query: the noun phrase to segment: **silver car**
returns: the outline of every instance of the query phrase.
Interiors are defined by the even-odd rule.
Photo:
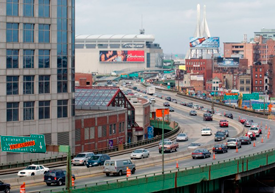
[[[188,135],[185,133],[179,133],[181,134],[177,135],[176,140],[177,141],[188,141]]]
[[[231,147],[237,148],[235,147],[241,148],[241,141],[237,138],[229,138],[227,141],[226,146],[227,144],[228,148],[233,148]]]
[[[134,163],[129,159],[121,159],[119,160],[107,160],[104,162],[104,166],[103,173],[105,173],[107,177],[108,176],[111,174],[115,174],[114,175],[118,174],[120,176],[127,173],[127,168],[129,168],[130,169],[132,174],[134,174],[136,170],[136,167]]]
[[[148,150],[144,149],[138,149],[134,151],[133,151],[130,156],[131,159],[135,159],[137,158],[142,159],[146,157],[147,158],[149,158],[150,152]]]
[[[75,158],[74,156],[74,160],[73,158],[72,163],[74,166],[77,165],[83,165],[85,166],[89,158],[93,156],[95,154],[92,152],[83,152],[78,154],[77,155]]]

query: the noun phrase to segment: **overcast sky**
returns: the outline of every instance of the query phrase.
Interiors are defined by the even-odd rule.
[[[191,0],[98,0],[76,0],[76,34],[138,34],[141,27],[141,18],[143,15],[143,26],[146,34],[151,34],[155,36],[155,42],[160,44],[165,53],[170,53],[185,54],[189,45],[189,37],[193,36],[196,26],[196,8],[198,3],[201,4],[201,14],[202,16],[203,5],[206,5],[208,26],[212,37],[220,37],[220,43],[230,41],[243,41],[243,34],[247,34],[248,39],[253,37],[253,32],[262,30],[260,28],[275,28],[274,12],[275,8],[275,1],[273,0]]]

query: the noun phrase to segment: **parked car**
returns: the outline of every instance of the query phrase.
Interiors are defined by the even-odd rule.
[[[177,100],[176,99],[172,99],[172,102],[177,103]]]
[[[208,127],[204,127],[206,128],[202,128],[201,132],[201,136],[210,135],[212,135],[212,129]]]
[[[216,132],[215,134],[214,141],[221,141],[225,139],[226,139],[226,134],[223,132]]]
[[[228,152],[228,147],[226,145],[222,144],[215,144],[213,148],[212,149],[213,152],[218,153],[224,153]]]
[[[244,124],[245,127],[250,127],[253,122],[253,120],[246,120]]]
[[[0,191],[3,191],[5,193],[10,193],[11,185],[0,180]]]
[[[171,97],[165,97],[165,100],[171,101]]]
[[[50,170],[45,174],[44,175],[44,182],[48,185],[46,186],[50,186],[52,184],[56,184],[60,186],[64,184],[65,184],[66,178],[66,171],[64,170],[59,169],[55,170]],[[75,181],[75,175],[72,174],[72,177]]]
[[[220,127],[229,127],[229,124],[227,120],[220,120],[220,124],[219,122]]]
[[[145,158],[149,158],[150,152],[148,150],[144,149],[138,149],[134,151],[133,151],[130,156],[131,159],[135,159],[137,158],[141,159]]]
[[[110,160],[110,156],[105,154],[98,154],[91,156],[88,160],[86,166],[88,167],[86,168],[97,166],[104,165],[104,163],[106,160]]]
[[[193,159],[200,158],[204,158],[211,157],[211,152],[209,150],[205,149],[197,149],[192,152],[192,157]]]
[[[227,144],[228,148],[233,148],[231,147],[237,148],[235,147],[241,148],[241,143],[239,139],[237,138],[229,138],[227,141],[226,146]]]
[[[185,133],[181,133],[177,135],[176,140],[177,142],[182,141],[188,141],[188,135]]]
[[[72,160],[72,164],[75,166],[76,165],[83,165],[85,166],[86,164],[88,159],[94,155],[94,153],[92,152],[84,152],[77,154],[77,156],[73,158],[75,159]]]
[[[33,176],[38,175],[42,175],[49,171],[49,168],[45,167],[42,165],[35,165],[33,164],[26,167],[26,168],[20,171],[19,171],[17,175],[20,177]]]
[[[190,149],[195,149],[201,146],[201,144],[199,143],[192,143],[187,147]]]
[[[204,113],[203,116],[203,120],[206,121],[212,121],[213,120],[212,115],[208,113]]]
[[[240,118],[239,122],[243,124],[247,121],[247,119],[243,117],[241,118]]]
[[[130,169],[132,174],[134,174],[136,170],[136,167],[134,163],[129,159],[120,159],[118,160],[106,160],[104,164],[103,174],[104,172],[108,177],[111,174],[115,175],[119,175],[120,176],[127,173],[127,166]]]
[[[170,106],[169,102],[165,102],[164,101],[163,106],[168,106],[169,107]]]
[[[225,115],[224,116],[228,118],[233,119],[233,114],[231,113],[225,113]]]
[[[247,136],[243,136],[239,138],[241,142],[241,144],[251,144],[251,140],[250,137]]]
[[[174,108],[170,106],[169,107],[169,112],[175,112]]]
[[[165,141],[164,144],[164,152],[169,152],[171,153],[173,151],[177,151],[178,147],[179,149],[179,144],[177,142],[169,141]],[[159,147],[159,153],[162,153],[162,144],[160,144]]]
[[[197,112],[195,110],[191,110],[189,113],[189,115],[193,116],[197,116]]]

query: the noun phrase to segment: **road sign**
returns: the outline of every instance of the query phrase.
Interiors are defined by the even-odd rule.
[[[109,149],[112,149],[113,147],[113,140],[109,140]]]
[[[20,152],[31,153],[44,153],[46,152],[46,148],[45,139],[44,135],[40,135],[33,134],[32,133],[30,137],[14,136],[1,136],[1,150],[7,152],[15,152],[22,153]]]

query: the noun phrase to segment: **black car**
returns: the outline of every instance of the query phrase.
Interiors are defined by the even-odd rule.
[[[215,114],[215,111],[213,110],[208,109],[207,112],[211,114]]]
[[[136,90],[137,90],[137,87],[134,87],[131,89]]]
[[[172,99],[172,102],[177,103],[177,100],[176,99]]]
[[[229,130],[224,130],[225,134],[226,132],[226,137],[229,137]]]
[[[211,152],[208,151],[210,150],[204,149],[197,149],[192,152],[192,157],[193,159],[200,158],[204,158],[211,157]]]
[[[238,139],[241,141],[241,144],[251,144],[251,138],[247,136],[243,136]]]
[[[163,106],[168,106],[169,107],[170,106],[169,102],[165,102],[164,101]]]
[[[228,152],[228,147],[226,145],[222,144],[218,144],[214,145],[214,146],[212,150],[213,152],[218,153],[224,153]]]
[[[194,110],[192,110],[188,113],[192,116],[197,116],[197,112]]]
[[[187,106],[187,103],[183,102],[181,102],[180,105],[185,106]]]
[[[66,178],[66,171],[64,170],[52,170],[48,171],[45,175],[44,173],[44,182],[48,185],[46,186],[50,186],[52,184],[56,184],[60,186],[64,184],[65,184]],[[75,181],[75,175],[72,175],[72,177]]]
[[[190,108],[194,107],[193,106],[193,103],[188,103],[186,106]]]
[[[225,139],[226,139],[226,135],[222,132],[218,132],[215,134],[214,141],[221,141]]]
[[[86,163],[87,168],[97,166],[104,165],[104,163],[106,160],[110,160],[110,156],[105,154],[97,154],[93,156],[88,159],[87,164]]]
[[[0,180],[0,191],[3,191],[5,193],[9,193],[11,188],[10,184],[4,183],[4,182]]]
[[[228,118],[233,119],[233,114],[231,113],[225,113],[224,116]]]
[[[203,116],[203,120],[206,121],[212,121],[213,120],[212,115],[208,113],[204,113]]]
[[[173,108],[169,106],[169,112],[174,112],[175,111],[174,108]]]
[[[165,100],[171,101],[172,100],[171,97],[165,97]]]

